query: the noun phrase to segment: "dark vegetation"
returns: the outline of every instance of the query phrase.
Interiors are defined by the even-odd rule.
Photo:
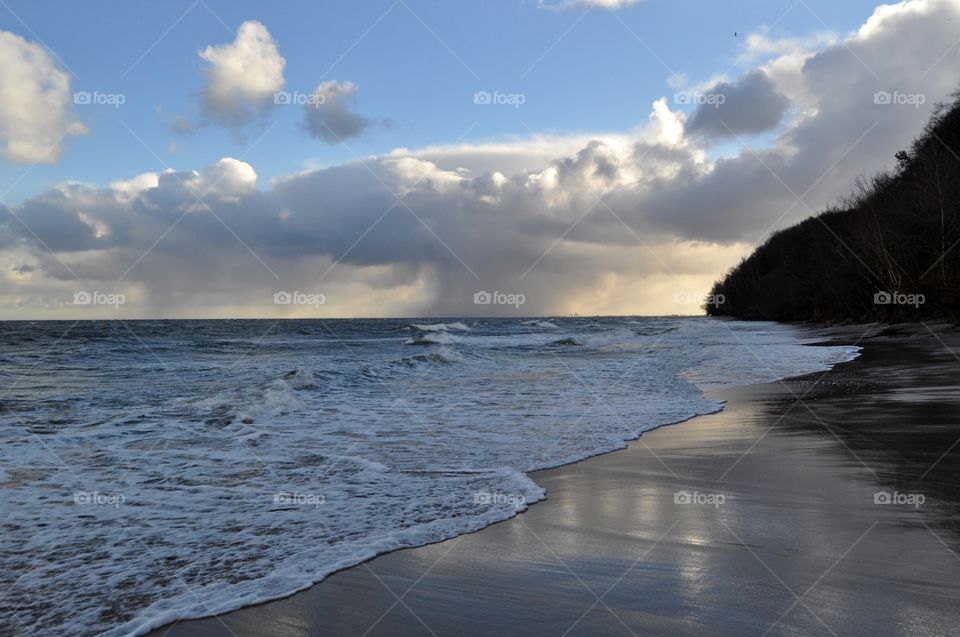
[[[896,153],[897,169],[857,180],[854,193],[829,210],[775,234],[715,284],[706,310],[709,315],[751,319],[836,322],[874,320],[888,321],[942,318],[956,322],[960,319],[960,91],[950,104],[939,105],[925,128],[909,149]]]

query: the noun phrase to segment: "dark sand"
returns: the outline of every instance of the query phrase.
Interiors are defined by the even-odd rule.
[[[960,333],[938,326],[892,327],[863,338],[861,358],[824,374],[715,394],[729,401],[725,411],[645,434],[628,449],[533,475],[550,497],[514,519],[438,544],[395,552],[341,572],[292,597],[210,618],[183,622],[154,632],[151,636],[466,635],[960,635],[960,358]],[[924,495],[923,506],[874,504],[876,491]],[[836,342],[853,343],[862,337],[865,326],[815,331]],[[723,495],[721,505],[675,503],[676,491]]]

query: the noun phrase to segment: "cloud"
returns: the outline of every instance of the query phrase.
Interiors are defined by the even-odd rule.
[[[341,82],[332,80],[320,83],[304,106],[304,127],[312,137],[334,143],[358,136],[371,126],[373,121],[350,110],[356,105],[357,87],[351,81]]]
[[[796,222],[848,193],[855,177],[881,168],[922,129],[935,102],[956,89],[955,57],[942,55],[955,43],[960,2],[943,0],[916,0],[880,9],[864,27],[841,42],[769,47],[780,52],[726,86],[733,100],[780,95],[790,102],[790,117],[777,108],[763,108],[729,125],[742,133],[761,128],[768,134],[755,149],[712,135],[716,128],[699,109],[671,108],[665,97],[652,104],[648,120],[634,132],[571,136],[537,136],[494,143],[404,149],[278,179],[262,190],[253,166],[229,157],[195,170],[142,175],[103,187],[74,183],[57,185],[11,208],[36,236],[0,207],[0,275],[0,300],[21,312],[76,314],[68,305],[57,306],[51,299],[72,297],[72,289],[119,289],[127,295],[130,315],[237,316],[316,314],[317,309],[272,305],[272,293],[278,290],[324,293],[328,302],[318,312],[327,315],[474,315],[508,310],[473,304],[473,293],[482,290],[525,294],[527,302],[518,313],[690,313],[698,308],[674,304],[676,292],[701,291],[773,230]],[[922,108],[874,98],[884,92],[924,96]],[[35,268],[29,272],[14,271],[22,263]]]
[[[168,124],[169,129],[173,132],[182,135],[189,135],[196,131],[196,125],[185,117],[181,115],[177,115]]]
[[[793,50],[759,67],[779,92],[786,97],[797,115],[783,126],[772,145],[748,149],[716,161],[709,171],[684,170],[673,184],[665,184],[651,192],[644,204],[647,218],[659,226],[680,231],[684,236],[715,241],[759,241],[774,229],[797,222],[849,193],[857,176],[868,175],[894,163],[893,154],[910,143],[926,123],[935,102],[946,99],[958,88],[950,57],[944,55],[957,39],[952,26],[960,17],[960,3],[955,0],[914,0],[879,7],[861,29],[843,41],[810,50]],[[884,104],[877,94],[922,95],[923,106]]]
[[[743,134],[752,134],[765,132],[777,127],[787,110],[789,102],[785,96],[779,93],[774,85],[762,70],[755,70],[746,74],[733,83],[719,82],[702,94],[697,95],[698,107],[686,125],[687,133],[718,137],[732,137]]]
[[[198,56],[210,65],[206,69],[207,80],[203,93],[202,105],[204,114],[211,120],[231,128],[238,128],[267,112],[274,104],[274,94],[283,89],[285,60],[280,54],[267,28],[259,21],[246,21],[239,26],[236,39],[232,43],[206,47]]]
[[[0,31],[0,95],[0,141],[3,145],[4,160],[17,163],[57,163],[62,150],[64,136],[86,133],[87,129],[73,117],[70,76],[58,67],[50,55],[40,44],[31,42],[11,32]]]
[[[206,200],[212,197],[223,201],[238,202],[243,196],[255,193],[256,189],[257,176],[252,166],[242,161],[228,157],[222,159],[198,172],[194,171],[191,176],[183,180],[183,185],[195,196]]]
[[[253,167],[229,157],[198,170],[142,175],[101,188],[75,183],[60,185],[20,204],[14,210],[60,258],[48,254],[38,242],[33,244],[39,273],[63,288],[62,299],[73,289],[122,289],[131,301],[137,298],[142,313],[245,307],[247,312],[275,313],[270,301],[275,290],[315,290],[327,296],[325,311],[337,314],[477,313],[472,294],[482,289],[521,292],[529,299],[523,311],[545,312],[551,309],[579,311],[575,296],[581,291],[613,312],[619,298],[614,279],[631,286],[645,277],[662,275],[652,254],[637,255],[636,242],[609,212],[599,209],[589,222],[569,231],[570,242],[551,247],[597,197],[628,186],[647,172],[636,165],[634,141],[626,138],[594,139],[573,154],[548,161],[542,168],[504,173],[477,170],[498,150],[494,146],[460,154],[461,167],[439,159],[448,149],[393,154],[312,171],[275,182],[270,190],[260,192]],[[664,174],[666,161],[686,162],[684,150],[668,151],[653,143],[660,162],[649,178]],[[7,216],[0,216],[0,228],[17,233],[18,240],[29,240]],[[532,146],[517,161],[537,164],[539,149]],[[611,289],[600,295],[594,284],[602,273]],[[646,232],[650,246],[670,237]],[[678,272],[686,272],[678,253],[670,257]],[[118,285],[117,278],[133,264],[137,264]],[[38,282],[17,282],[18,292]],[[651,139],[659,132],[650,126]]]
[[[562,10],[583,8],[584,9],[594,7],[612,9],[617,9],[639,3],[642,0],[538,0],[538,7],[553,10]]]
[[[129,179],[113,181],[109,186],[118,200],[125,203],[130,203],[141,193],[158,186],[160,174],[153,172],[149,172],[141,174]]]

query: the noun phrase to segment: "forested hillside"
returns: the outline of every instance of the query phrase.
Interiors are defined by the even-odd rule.
[[[960,92],[951,103],[938,107],[927,126],[909,149],[896,152],[897,169],[857,181],[852,194],[835,207],[775,234],[714,286],[711,297],[718,302],[705,308],[708,314],[749,319],[836,321],[855,320],[912,320],[942,317],[955,321],[960,315],[960,160]]]

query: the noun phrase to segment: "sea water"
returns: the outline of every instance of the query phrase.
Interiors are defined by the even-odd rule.
[[[376,554],[453,537],[510,518],[546,495],[527,473],[619,449],[644,431],[723,408],[703,395],[704,386],[758,383],[823,370],[856,356],[857,347],[811,346],[798,329],[783,325],[684,318],[453,319],[409,320],[10,322],[0,324],[0,523],[0,592],[0,634],[135,635],[177,619],[208,615],[291,594]]]

